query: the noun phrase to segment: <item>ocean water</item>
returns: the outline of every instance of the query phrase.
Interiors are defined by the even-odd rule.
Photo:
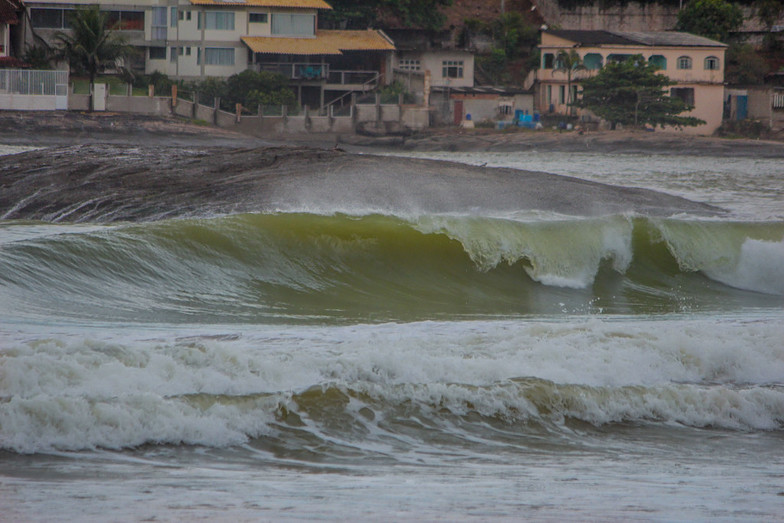
[[[525,154],[433,153],[417,155],[453,161],[547,171],[607,183],[659,190],[727,208],[720,217],[615,215],[586,218],[541,212],[499,216],[482,213],[425,215],[310,212],[306,209],[135,223],[58,223],[0,220],[0,521],[537,520],[666,521],[779,521],[784,510],[784,164],[777,160],[534,152]]]

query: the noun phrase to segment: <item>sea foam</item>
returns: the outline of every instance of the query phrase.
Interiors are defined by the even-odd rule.
[[[285,411],[299,416],[317,435],[338,411],[352,419],[359,411],[376,413],[369,417],[388,421],[411,409],[434,421],[445,416],[480,416],[515,422],[560,423],[571,418],[597,425],[620,422],[677,423],[696,427],[713,426],[734,429],[780,429],[784,420],[784,324],[778,316],[751,321],[724,319],[620,322],[593,320],[558,322],[431,322],[320,328],[266,327],[227,336],[204,335],[145,338],[128,342],[121,333],[107,333],[105,342],[68,337],[55,340],[3,342],[0,371],[0,447],[20,452],[134,447],[146,443],[194,444],[213,446],[234,445],[275,433]]]

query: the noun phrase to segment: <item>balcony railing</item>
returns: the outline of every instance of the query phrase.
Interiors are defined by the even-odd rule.
[[[259,63],[255,65],[254,69],[258,71],[264,71],[275,72],[281,74],[287,78],[298,80],[325,80],[328,84],[351,85],[360,85],[371,84],[371,88],[377,84],[380,74],[376,71],[331,70],[329,64],[311,63]]]
[[[349,84],[362,84],[377,83],[379,77],[379,73],[375,71],[360,71],[334,70],[329,72],[327,79],[327,83],[344,85]]]
[[[261,71],[265,71],[278,73],[290,79],[315,80],[320,80],[326,78],[329,72],[329,67],[327,64],[305,63],[261,63],[256,65],[256,70]]]

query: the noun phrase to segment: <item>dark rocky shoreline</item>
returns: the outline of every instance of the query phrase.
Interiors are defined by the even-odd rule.
[[[138,145],[173,145],[243,147],[278,145],[304,145],[323,148],[340,147],[349,151],[472,151],[517,152],[530,150],[564,152],[631,153],[664,155],[677,154],[723,157],[737,157],[784,158],[784,142],[695,136],[668,132],[618,131],[590,132],[581,135],[575,132],[476,129],[470,130],[454,128],[427,130],[408,137],[371,137],[355,135],[282,135],[272,138],[262,139],[210,126],[196,125],[184,119],[110,113],[52,112],[26,112],[0,111],[0,144],[43,147],[97,143],[108,143]]]
[[[421,133],[393,146],[377,140],[341,136],[303,135],[280,137],[280,141],[269,141],[175,119],[96,113],[28,113],[0,112],[0,145],[29,146],[40,148],[20,154],[0,156],[0,218],[57,221],[132,221],[164,218],[282,210],[309,212],[368,212],[406,214],[482,211],[501,215],[522,210],[539,210],[581,216],[626,213],[661,216],[679,212],[715,215],[717,208],[652,191],[610,186],[545,173],[481,167],[401,157],[377,156],[371,153],[397,151],[591,151],[605,153],[688,154],[720,158],[739,156],[784,159],[784,143],[698,137],[660,133],[493,132],[452,129]]]
[[[715,214],[721,211],[710,206],[649,190],[612,186],[546,173],[474,166],[449,162],[352,153],[313,147],[275,147],[239,148],[192,146],[148,146],[97,144],[39,149],[14,155],[0,156],[0,218],[69,222],[96,222],[137,221],[179,217],[197,217],[250,212],[371,213],[411,216],[444,213],[475,213],[502,216],[521,211],[534,210],[576,216],[597,216],[630,213],[665,217],[676,213]]]

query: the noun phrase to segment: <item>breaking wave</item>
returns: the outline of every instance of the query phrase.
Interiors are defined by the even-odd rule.
[[[257,322],[265,319],[373,321],[434,319],[448,315],[475,317],[562,312],[648,313],[672,312],[742,306],[780,306],[784,295],[784,224],[641,218],[614,216],[601,218],[520,220],[455,216],[427,216],[411,219],[382,216],[294,214],[245,214],[207,219],[175,220],[127,225],[93,226],[6,223],[0,227],[0,283],[3,288],[0,307],[10,314],[75,317],[96,315],[126,321],[200,321]]]
[[[504,433],[526,436],[544,431],[565,436],[572,430],[621,424],[674,425],[742,430],[781,430],[784,426],[784,361],[779,345],[784,336],[783,324],[722,319],[620,322],[591,319],[578,322],[425,322],[409,324],[404,330],[395,324],[342,326],[327,328],[263,328],[246,334],[129,340],[120,332],[115,340],[94,341],[60,336],[5,346],[0,373],[0,448],[23,452],[135,447],[145,444],[187,444],[220,447],[242,444],[285,445],[288,438],[302,451],[324,447],[327,453],[342,445],[376,447],[401,438],[478,438],[490,441]]]

